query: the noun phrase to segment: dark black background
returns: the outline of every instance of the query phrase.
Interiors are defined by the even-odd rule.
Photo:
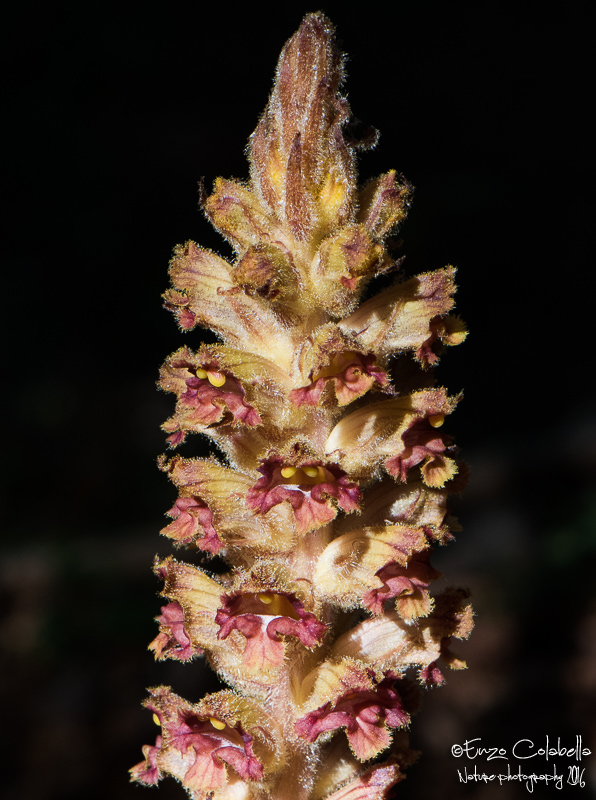
[[[164,445],[159,426],[173,404],[153,388],[159,364],[184,341],[160,303],[171,248],[189,237],[226,255],[228,251],[198,210],[197,180],[248,175],[243,150],[267,99],[278,54],[309,5],[99,2],[26,3],[6,14],[2,51],[4,88],[4,401],[2,623],[3,790],[10,799],[145,798],[147,791],[127,784],[126,768],[140,760],[140,746],[155,736],[147,713],[139,709],[145,686],[168,682],[193,701],[213,686],[197,666],[154,664],[145,646],[154,635],[159,604],[150,567],[153,554],[170,552],[157,534],[173,494],[154,464]],[[363,178],[396,167],[417,187],[414,208],[402,231],[409,273],[458,265],[458,309],[472,331],[465,345],[447,353],[437,372],[441,383],[466,394],[450,424],[474,472],[458,512],[465,529],[437,561],[449,581],[471,587],[478,613],[476,632],[459,650],[469,661],[468,673],[450,673],[447,687],[432,693],[413,725],[413,743],[424,755],[396,796],[407,798],[518,798],[522,789],[458,785],[451,745],[479,735],[486,744],[508,747],[520,738],[561,737],[573,745],[577,733],[595,751],[596,609],[593,588],[596,541],[596,426],[593,402],[593,293],[594,143],[590,20],[584,3],[391,3],[327,3],[322,7],[337,27],[340,46],[349,54],[347,90],[354,115],[382,131],[379,146],[360,160]],[[583,799],[594,793],[596,755],[581,764],[591,770],[592,788],[568,790]],[[182,790],[165,782],[159,797],[182,797]],[[541,788],[533,797],[552,797],[556,790]]]

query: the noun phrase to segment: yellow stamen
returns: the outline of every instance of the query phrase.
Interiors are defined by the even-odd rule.
[[[204,379],[208,377],[208,372],[202,369],[197,369],[196,372],[196,376],[200,379]]]
[[[210,384],[217,388],[218,388],[224,385],[226,381],[226,376],[219,372],[214,372],[210,371],[206,374]]]
[[[299,617],[292,603],[283,595],[277,594],[273,592],[263,592],[256,595],[259,600],[268,607],[265,614],[275,616],[284,616],[298,621]]]
[[[154,723],[159,726],[161,725],[160,719],[156,713],[154,713],[152,717]]]
[[[283,478],[290,478],[294,476],[297,470],[295,467],[291,466],[286,466],[281,469],[281,474]]]
[[[302,470],[308,477],[313,478],[319,477],[319,468],[314,466],[305,466],[307,467],[302,467]]]
[[[222,721],[216,719],[210,716],[209,720],[212,726],[217,730],[222,730],[226,727],[226,723]]]
[[[439,414],[435,415],[432,415],[428,417],[429,422],[432,427],[437,428],[442,426],[444,422],[445,416],[444,414]]]

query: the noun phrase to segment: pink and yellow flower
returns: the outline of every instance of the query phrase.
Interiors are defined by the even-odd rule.
[[[313,613],[306,612],[302,603],[289,593],[275,592],[248,593],[234,592],[228,595],[222,595],[222,605],[218,610],[215,620],[220,627],[218,639],[224,640],[236,629],[246,640],[243,661],[248,668],[265,670],[282,666],[285,654],[284,644],[281,637],[293,637],[309,649],[320,642],[327,628],[325,624],[319,621]]]
[[[254,720],[254,711],[248,702],[243,710],[232,693],[222,692],[205,697],[199,704],[191,705],[170,691],[168,687],[160,687],[151,691],[151,697],[145,704],[161,727],[161,735],[157,737],[155,746],[144,746],[145,761],[132,768],[131,775],[140,782],[153,785],[167,772],[180,780],[194,796],[205,798],[238,778],[250,782],[261,780],[264,772],[263,762],[255,753],[255,737],[245,729],[242,718]],[[252,731],[259,736],[261,743],[266,744],[257,729]]]
[[[389,672],[378,681],[373,670],[360,667],[355,662],[345,661],[337,665],[324,664],[316,678],[313,695],[307,706],[318,703],[323,696],[326,701],[296,721],[295,728],[299,735],[310,742],[314,742],[320,735],[329,733],[344,727],[351,749],[358,759],[364,761],[377,755],[388,747],[391,741],[390,728],[401,728],[408,725],[410,717],[405,710],[396,688],[397,676]]]
[[[258,468],[262,476],[247,494],[247,505],[258,513],[265,514],[276,505],[286,502],[292,507],[298,532],[302,534],[317,529],[333,520],[336,516],[338,508],[347,513],[357,510],[360,499],[360,490],[357,484],[348,480],[346,473],[335,464],[312,459],[293,465],[292,460],[274,455],[264,460]]]

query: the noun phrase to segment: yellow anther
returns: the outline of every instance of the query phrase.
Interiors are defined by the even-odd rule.
[[[152,717],[154,723],[159,726],[161,725],[160,719],[156,713],[154,713]]]
[[[319,468],[314,466],[305,466],[307,467],[302,467],[302,471],[310,478],[317,478],[319,475]]]
[[[429,422],[432,427],[437,428],[442,426],[444,422],[445,416],[444,414],[439,414],[435,415],[432,415],[428,417]]]
[[[259,600],[263,603],[267,605],[271,604],[273,602],[275,595],[272,593],[261,593],[257,595]]]
[[[197,369],[196,372],[196,376],[200,379],[204,379],[208,377],[208,372],[202,369]]]
[[[210,384],[217,388],[218,388],[224,385],[226,381],[226,377],[223,373],[210,371],[206,374]]]
[[[212,726],[217,730],[223,730],[226,726],[225,722],[216,719],[210,716],[209,720]]]
[[[294,476],[297,471],[296,467],[290,466],[286,466],[281,469],[281,474],[283,478],[290,478]]]

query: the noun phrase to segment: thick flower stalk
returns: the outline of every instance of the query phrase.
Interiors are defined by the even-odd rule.
[[[163,584],[159,631],[150,647],[157,659],[206,659],[229,688],[191,705],[165,686],[152,689],[146,703],[161,731],[131,775],[140,783],[155,784],[166,774],[175,777],[195,800],[376,800],[387,797],[413,758],[405,735],[422,688],[442,684],[444,666],[459,669],[466,665],[451,653],[451,641],[469,636],[473,616],[465,591],[431,588],[439,574],[431,564],[432,549],[451,541],[446,498],[464,485],[454,446],[443,426],[460,399],[433,385],[432,368],[445,346],[460,344],[466,331],[453,311],[454,271],[452,266],[405,280],[387,248],[387,240],[407,213],[413,189],[393,170],[358,189],[355,164],[356,144],[346,136],[349,107],[340,93],[344,59],[334,46],[332,25],[322,14],[309,15],[282,52],[270,101],[249,143],[250,181],[218,180],[203,206],[208,217],[235,249],[233,263],[191,242],[177,249],[170,268],[172,286],[164,297],[183,331],[205,326],[218,334],[221,344],[181,348],[166,360],[159,385],[177,396],[175,413],[163,426],[173,449],[195,431],[212,439],[220,458],[163,457],[159,463],[178,491],[164,534],[177,546],[203,552],[204,568],[170,558],[156,560],[155,570]],[[224,559],[228,571],[209,572],[208,558]],[[375,277],[394,272],[388,288],[375,289]]]

